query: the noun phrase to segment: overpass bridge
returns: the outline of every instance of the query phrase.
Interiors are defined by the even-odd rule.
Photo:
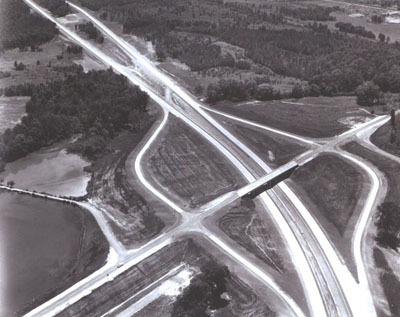
[[[244,186],[237,190],[226,193],[220,196],[200,207],[199,212],[205,212],[210,213],[220,209],[228,205],[241,198],[248,198],[253,199],[259,195],[263,192],[272,188],[279,183],[290,177],[293,172],[300,166],[296,161],[292,161],[274,170],[270,173]]]

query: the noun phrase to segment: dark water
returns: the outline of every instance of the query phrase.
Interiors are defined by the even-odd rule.
[[[21,309],[33,299],[39,297],[57,286],[59,282],[67,278],[68,274],[72,271],[79,248],[82,230],[82,215],[80,210],[69,205],[24,195],[0,191],[0,316],[11,316],[13,312]]]

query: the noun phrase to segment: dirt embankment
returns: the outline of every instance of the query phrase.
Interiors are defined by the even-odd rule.
[[[163,221],[155,214],[155,210],[152,209],[145,197],[143,197],[128,179],[128,173],[126,168],[127,158],[136,148],[149,131],[155,120],[154,116],[145,129],[138,133],[134,133],[127,131],[115,138],[106,148],[103,155],[92,164],[88,170],[92,173],[92,177],[88,187],[88,195],[94,202],[98,206],[102,209],[107,210],[107,214],[114,231],[122,242],[126,245],[134,245],[147,240],[156,235],[163,229],[164,225]]]

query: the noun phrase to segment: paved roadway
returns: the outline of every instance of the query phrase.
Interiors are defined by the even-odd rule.
[[[145,82],[141,82],[131,74],[121,65],[119,65],[114,61],[94,47],[90,44],[80,38],[74,33],[61,25],[47,13],[39,8],[37,5],[30,0],[26,0],[27,3],[42,14],[57,24],[61,31],[84,47],[87,50],[102,60],[107,64],[112,66],[117,71],[128,77],[133,82],[140,85],[145,90],[149,92],[150,96],[158,102],[163,107],[165,112],[171,112],[179,117],[194,128],[204,136],[208,138],[208,140],[220,149],[238,168],[242,170],[245,175],[250,181],[254,181],[255,177],[245,168],[243,164],[230,154],[228,149],[222,145],[205,131],[199,127],[187,117],[174,108],[164,102],[162,97],[158,96]],[[146,181],[141,173],[140,164],[136,164],[141,160],[137,160],[135,163],[136,170],[141,180],[147,188],[148,188],[166,203],[182,214],[183,210],[172,202],[162,194],[154,190],[149,182]],[[199,108],[202,106],[196,103],[192,106],[210,122],[220,130],[224,134],[231,139],[239,142],[234,142],[240,144],[240,141],[236,140],[230,133],[221,127],[201,109]],[[173,92],[183,99],[189,100],[189,103],[193,102],[192,97],[188,96],[186,92],[180,88],[168,78],[168,80],[164,83],[173,90]],[[326,314],[326,303],[318,304],[318,300],[314,295],[312,302],[313,313],[318,316],[322,316]],[[158,75],[159,71],[158,69],[154,70],[152,65],[145,59],[140,56],[135,56],[135,60],[139,59],[152,73]],[[269,209],[277,209],[276,205],[272,203],[272,200],[265,194],[263,194],[263,200],[269,207]],[[285,229],[293,230],[288,224],[288,220],[285,220],[285,222],[280,224],[281,230],[285,231]],[[314,243],[320,246],[323,245],[320,241],[320,236],[317,240],[314,231],[316,230],[311,230],[310,233],[315,239]],[[115,35],[107,31],[106,34],[114,39],[117,37]],[[258,157],[253,157],[261,166],[263,162]],[[292,309],[301,315],[302,313],[297,310],[296,305],[292,305]],[[306,287],[309,296],[312,292],[311,287]],[[286,232],[285,237],[290,241],[290,234]],[[317,294],[314,287],[313,294],[319,297],[317,288]],[[308,268],[303,267],[302,273],[306,273]],[[121,46],[121,40],[119,39],[115,42]],[[209,210],[212,210],[216,208],[215,206],[209,206]],[[249,151],[242,143],[240,146],[245,149]],[[277,215],[275,215],[276,219],[279,219],[279,210]],[[154,134],[152,139],[153,141],[158,134]],[[159,78],[163,79],[165,75],[161,74]],[[297,259],[301,259],[301,255],[297,254]],[[288,200],[295,201],[292,196]],[[288,189],[283,188],[283,191],[288,192]],[[307,280],[308,285],[313,283],[308,280]],[[124,49],[130,51],[129,46]],[[299,237],[292,234],[292,237],[298,238]],[[146,143],[147,148],[151,142]],[[332,300],[328,300],[328,303],[332,303]],[[287,197],[291,196],[286,193],[286,197]],[[95,23],[100,27],[105,27]],[[327,262],[330,268],[329,264],[330,260],[328,260]],[[308,222],[306,226],[310,227]],[[329,310],[330,312],[335,313],[334,311]],[[158,239],[154,240],[159,243]],[[164,118],[166,123],[166,115]],[[311,261],[309,257],[307,261]],[[345,303],[342,307],[346,307]],[[298,227],[298,224],[293,226]],[[337,274],[336,271],[333,275]],[[281,195],[277,196],[281,198]],[[312,277],[314,281],[316,280]],[[159,131],[161,130],[162,126]]]

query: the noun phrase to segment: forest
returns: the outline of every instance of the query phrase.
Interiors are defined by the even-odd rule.
[[[89,158],[93,158],[105,148],[106,141],[115,136],[120,132],[128,129],[134,132],[140,131],[147,116],[148,95],[135,86],[130,85],[124,76],[115,74],[111,69],[106,71],[92,71],[88,73],[80,72],[74,75],[69,75],[65,80],[42,84],[34,87],[31,99],[26,105],[27,114],[22,118],[21,122],[11,129],[7,129],[3,134],[1,151],[2,157],[5,162],[13,161],[31,152],[77,134],[82,134],[81,138],[72,145],[70,150],[81,153]]]
[[[0,20],[2,25],[1,38],[1,45],[3,49],[8,49],[19,48],[20,50],[24,50],[29,47],[37,47],[42,44],[51,40],[58,32],[58,31],[53,23],[35,13],[31,14],[30,9],[22,0],[2,0],[2,10],[0,10]]]
[[[286,16],[288,16],[302,20],[325,21],[336,21],[335,17],[331,16],[330,14],[335,11],[337,11],[340,9],[337,7],[327,7],[317,6],[309,8],[300,8],[302,7],[292,8],[287,6],[283,6],[285,7],[280,8],[280,13]]]

